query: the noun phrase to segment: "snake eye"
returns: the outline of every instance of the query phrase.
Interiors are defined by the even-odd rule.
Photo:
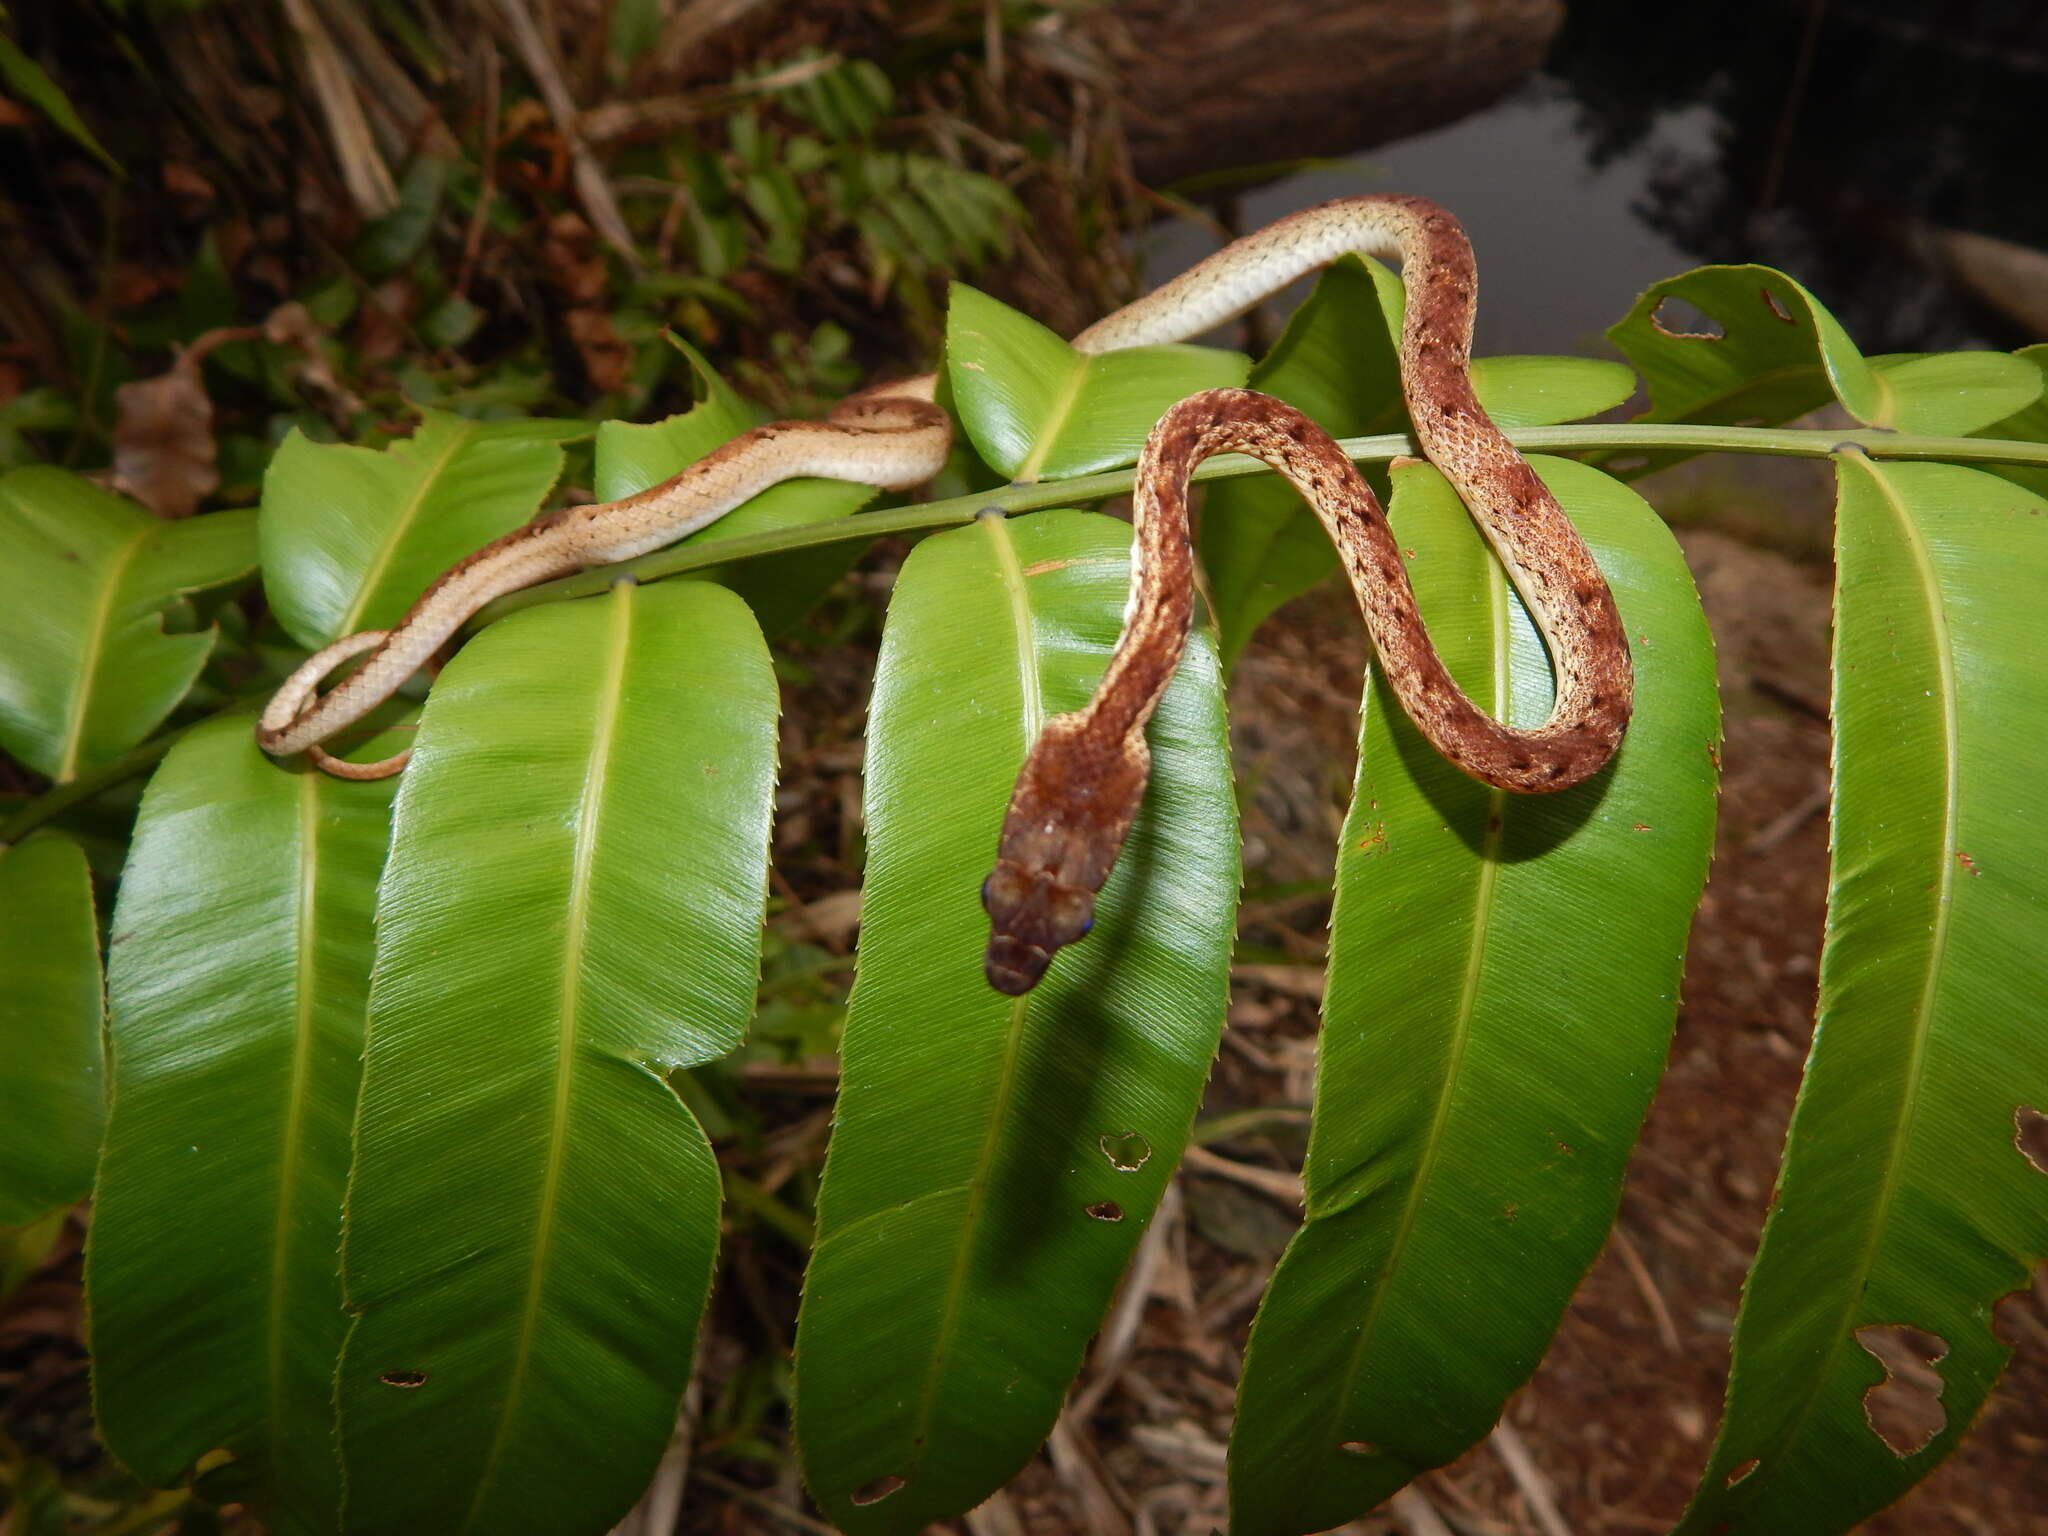
[[[1091,932],[1094,925],[1094,921],[1092,915],[1082,921],[1077,937],[1085,937]]]
[[[980,899],[985,909],[990,905],[990,895],[993,876],[985,877],[980,890]]]

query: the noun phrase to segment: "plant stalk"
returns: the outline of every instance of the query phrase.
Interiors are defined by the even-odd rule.
[[[148,770],[184,735],[189,726],[154,738],[33,798],[0,823],[0,849],[10,846],[58,815],[110,787]]]
[[[1135,470],[1129,468],[1048,483],[1015,484],[972,495],[853,515],[832,522],[678,545],[508,594],[482,607],[463,628],[464,636],[515,611],[549,602],[600,594],[622,579],[646,581],[811,547],[966,524],[986,509],[1009,514],[1092,502],[1131,492]],[[1524,452],[1601,452],[1608,455],[1711,451],[1822,458],[1850,449],[1881,459],[2048,466],[2048,443],[1892,433],[1878,428],[1840,431],[1630,423],[1524,428],[1506,434]],[[11,845],[64,811],[151,767],[193,726],[186,726],[156,738],[29,801],[0,823],[0,848]],[[1417,443],[1404,433],[1341,440],[1339,446],[1355,462],[1376,463],[1421,455]],[[1198,482],[1272,472],[1260,461],[1235,453],[1206,460],[1193,473]]]
[[[511,593],[486,605],[463,626],[466,635],[511,613],[543,603],[600,594],[622,579],[648,581],[793,550],[965,524],[986,509],[1012,513],[1083,504],[1131,492],[1135,470],[1127,468],[1052,482],[1016,484],[977,494],[853,515],[830,522],[729,538],[692,541]],[[2018,464],[2048,468],[2048,443],[1904,434],[1874,428],[1843,431],[1631,423],[1552,426],[1511,430],[1507,436],[1523,452],[1601,452],[1610,455],[1711,451],[1822,458],[1849,447],[1879,459]],[[1355,462],[1382,463],[1401,457],[1422,457],[1417,443],[1405,433],[1340,440],[1339,447]],[[1271,472],[1263,462],[1235,453],[1208,459],[1193,472],[1197,482]]]
[[[255,712],[249,700],[240,700],[226,708],[152,738],[126,752],[32,798],[0,822],[0,850],[12,845],[55,817],[111,787],[148,771],[190,732],[227,714]]]

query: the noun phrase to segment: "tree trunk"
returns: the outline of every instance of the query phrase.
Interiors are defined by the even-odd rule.
[[[1565,15],[1562,0],[1192,0],[1121,0],[1114,8],[1131,45],[1122,61],[1136,171],[1153,185],[1208,171],[1305,156],[1349,153],[1454,121],[1501,96],[1536,69]]]

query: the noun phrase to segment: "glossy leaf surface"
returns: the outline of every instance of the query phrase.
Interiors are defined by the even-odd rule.
[[[91,1184],[103,1120],[102,991],[97,931],[87,862],[77,846],[61,838],[42,836],[0,853],[0,1063],[0,1228],[21,1226],[84,1197]]]
[[[2040,1029],[2048,968],[2039,932],[2048,901],[2048,831],[2039,810],[2048,753],[2032,723],[2048,718],[2048,675],[2039,663],[2039,595],[2048,583],[2048,504],[2003,480],[1952,465],[1882,464],[1846,454],[1838,460],[1832,873],[1818,1022],[1773,1207],[1738,1319],[1726,1420],[1682,1531],[1822,1535],[1844,1531],[1924,1477],[1964,1435],[2012,1350],[1993,1330],[1993,1307],[2048,1256],[2048,1073]],[[1887,1396],[1908,1409],[1916,1389],[1891,1385],[1872,1350],[1901,1328],[1940,1383],[1927,1421],[1907,1429],[1888,1419]]]
[[[1976,435],[1994,439],[2048,443],[2048,398],[2036,400],[2022,409],[1983,428]],[[2016,465],[1986,465],[1983,470],[2022,485],[2038,496],[2048,496],[2048,468]],[[2044,384],[2048,384],[2048,342],[2018,349],[2013,356],[2026,361],[2043,376]]]
[[[1297,406],[1337,438],[1411,431],[1401,387],[1396,343],[1405,309],[1401,280],[1380,263],[1351,255],[1328,267],[1269,353],[1252,370],[1248,385]],[[1228,671],[1257,627],[1282,604],[1338,571],[1336,555],[1319,521],[1290,486],[1273,476],[1221,482],[1204,490],[1198,545]],[[1624,401],[1634,389],[1634,376],[1619,364],[1579,358],[1515,356],[1477,359],[1471,371],[1476,394],[1503,428],[1551,424],[1595,415]],[[1386,476],[1374,469],[1367,476],[1383,494]]]
[[[606,422],[598,429],[595,460],[596,495],[602,501],[619,499],[665,481],[726,442],[764,421],[764,415],[724,382],[694,349],[676,342],[688,358],[704,397],[690,410],[657,423]],[[745,598],[770,636],[794,624],[856,557],[861,546],[849,542],[692,574],[722,581]],[[778,483],[686,539],[724,539],[829,521],[849,515],[876,498],[875,488],[841,481],[808,477]]]
[[[99,1425],[112,1451],[145,1482],[170,1484],[216,1447],[232,1452],[287,1531],[333,1531],[339,1494],[331,1384],[343,1329],[337,1255],[371,956],[373,896],[387,841],[393,782],[351,783],[272,762],[256,748],[245,716],[204,725],[174,747],[149,784],[112,927],[113,1103],[97,1190],[87,1274]]]
[[[716,1058],[738,1042],[753,1004],[765,884],[777,694],[757,625],[738,597],[708,582],[674,582],[529,610],[488,628],[445,669],[430,696],[402,793],[378,917],[379,948],[343,1258],[351,1328],[337,1384],[351,1532],[600,1532],[639,1496],[670,1434],[718,1244],[719,1175],[703,1133],[665,1080],[672,1070]]]
[[[947,317],[946,374],[962,425],[984,461],[1014,482],[1059,479],[1133,463],[1147,435],[1163,412],[1191,393],[1244,384],[1250,362],[1240,353],[1187,345],[1143,347],[1091,356],[1080,354],[1045,326],[967,286],[954,283]]]
[[[1128,525],[1096,515],[1053,511],[1007,522],[990,517],[919,544],[898,577],[879,663],[868,749],[869,858],[857,980],[844,1033],[841,1091],[797,1338],[797,1433],[808,1484],[835,1523],[851,1533],[913,1532],[981,1502],[1036,1452],[1185,1141],[1221,1027],[1237,882],[1234,812],[1214,655],[1199,635],[1149,730],[1154,765],[1146,804],[1101,899],[1092,935],[1059,955],[1037,990],[1013,1001],[988,987],[980,963],[990,927],[977,898],[1023,753],[1045,716],[1081,706],[1100,677],[1126,601]]]
[[[77,476],[54,467],[34,466],[0,476],[0,536],[7,553],[0,565],[0,748],[59,783],[138,744],[187,692],[216,643],[214,630],[166,634],[164,617],[182,595],[218,587],[247,573],[255,565],[255,519],[249,512],[220,512],[168,523]]]
[[[1564,460],[1536,461],[1596,553],[1624,615],[1637,668],[1636,714],[1615,764],[1582,786],[1554,795],[1513,796],[1466,778],[1425,744],[1377,678],[1366,703],[1359,776],[1340,851],[1313,1125],[1305,1176],[1308,1219],[1282,1258],[1253,1327],[1231,1448],[1232,1532],[1289,1536],[1343,1523],[1483,1437],[1539,1359],[1576,1284],[1606,1238],[1625,1162],[1667,1051],[1686,936],[1711,849],[1718,727],[1712,647],[1686,567],[1670,534],[1642,500],[1606,476]],[[1431,633],[1461,684],[1491,712],[1530,725],[1548,715],[1551,681],[1544,645],[1446,482],[1419,464],[1395,471],[1394,520]]]
[[[1643,376],[1652,403],[1638,421],[1780,425],[1833,400],[1864,425],[1910,432],[1961,434],[1976,430],[2024,407],[2041,394],[2041,376],[2023,360],[1999,353],[1963,352],[1866,358],[1816,297],[1784,274],[1761,265],[1707,266],[1651,286],[1607,335]],[[1687,455],[1651,454],[1641,473]],[[1675,318],[1674,309],[1688,305],[1706,319],[1689,322]]]
[[[316,443],[294,430],[277,450],[265,478],[260,533],[266,595],[277,618],[300,643],[314,649],[342,635],[393,625],[443,570],[535,515],[562,472],[561,442],[589,433],[589,423],[545,419],[481,422],[426,409],[416,434],[380,449]]]

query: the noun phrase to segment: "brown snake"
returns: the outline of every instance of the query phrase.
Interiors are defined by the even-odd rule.
[[[1454,684],[1424,630],[1396,544],[1374,493],[1331,438],[1292,406],[1245,389],[1209,390],[1174,405],[1148,437],[1136,473],[1131,602],[1106,674],[1087,707],[1049,720],[1020,771],[983,898],[993,925],[984,970],[997,991],[1017,996],[1037,983],[1055,950],[1082,937],[1143,796],[1151,760],[1143,732],[1179,661],[1192,617],[1193,563],[1188,521],[1188,477],[1203,459],[1226,451],[1254,455],[1291,480],[1336,543],[1386,678],[1423,735],[1456,766],[1491,785],[1523,793],[1564,789],[1596,773],[1614,753],[1631,713],[1632,675],[1625,635],[1605,579],[1552,496],[1478,403],[1468,376],[1476,282],[1470,246],[1454,217],[1426,199],[1383,196],[1344,199],[1297,213],[1237,241],[1074,338],[1084,354],[1187,339],[1234,317],[1301,276],[1349,252],[1400,258],[1408,297],[1399,354],[1403,390],[1422,451],[1453,485],[1510,574],[1547,641],[1556,679],[1554,711],[1542,726],[1522,731],[1490,718]],[[687,535],[780,480],[816,475],[905,490],[935,475],[950,448],[950,426],[927,374],[849,397],[823,423],[777,422],[747,432],[664,483],[622,500],[552,512],[490,544],[440,577],[393,629],[349,636],[312,655],[282,686],[257,725],[257,741],[274,756],[306,751],[327,771],[368,778],[398,771],[407,754],[366,766],[334,760],[317,745],[385,700],[488,600],[538,581],[645,553]],[[322,698],[315,689],[336,664],[369,650],[368,662]]]

